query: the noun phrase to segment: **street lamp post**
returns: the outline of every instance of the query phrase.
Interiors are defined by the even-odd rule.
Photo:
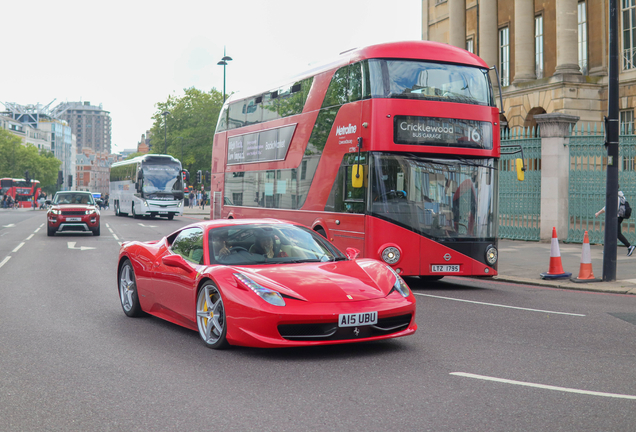
[[[166,110],[162,114],[164,117],[164,154],[167,154],[167,115],[171,114],[170,113],[170,112]]]
[[[231,57],[227,56],[225,50],[225,46],[224,48],[224,57],[216,64],[218,65],[222,65],[223,67],[223,103],[225,102],[226,96],[226,89],[225,91],[226,83],[226,66],[229,64],[226,62],[234,60]]]

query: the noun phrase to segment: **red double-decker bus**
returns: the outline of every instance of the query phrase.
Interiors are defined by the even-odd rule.
[[[337,60],[291,79],[281,86],[245,96],[233,95],[225,103],[217,125],[212,155],[211,198],[211,218],[269,217],[298,221],[313,228],[341,248],[356,247],[363,256],[383,260],[401,274],[437,278],[447,275],[476,276],[493,276],[497,274],[497,161],[500,155],[499,112],[495,104],[487,65],[478,57],[466,51],[448,45],[424,41],[374,45],[341,54]]]
[[[10,196],[13,201],[13,206],[17,208],[29,208],[33,207],[33,201],[37,199],[41,192],[40,183],[38,180],[30,180],[28,183],[25,179],[5,178],[0,179],[1,193],[4,196]]]

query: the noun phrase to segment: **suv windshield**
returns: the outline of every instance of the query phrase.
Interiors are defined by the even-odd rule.
[[[95,203],[91,194],[85,193],[57,193],[54,199],[53,204],[71,204],[90,205],[94,205]]]
[[[374,153],[371,157],[370,171],[372,188],[370,197],[369,212],[375,216],[395,222],[425,236],[441,240],[460,239],[488,239],[495,238],[497,194],[497,171],[494,166],[494,159],[453,160],[449,159],[425,159],[420,157]]]
[[[342,253],[322,237],[311,230],[291,224],[251,224],[217,228],[209,230],[210,263],[237,265],[270,264],[309,262],[324,262],[347,259]]]

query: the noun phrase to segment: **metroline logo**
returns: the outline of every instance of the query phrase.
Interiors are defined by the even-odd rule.
[[[358,126],[349,124],[348,126],[338,126],[336,131],[336,135],[338,136],[350,134],[355,133],[357,129],[357,127]]]

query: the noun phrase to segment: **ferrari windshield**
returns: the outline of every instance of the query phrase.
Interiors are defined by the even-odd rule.
[[[183,190],[181,176],[181,170],[179,164],[156,164],[144,163],[142,170],[143,174],[143,190],[144,194],[155,194],[159,195],[164,194],[176,194],[183,195]]]
[[[209,231],[210,262],[219,264],[232,265],[241,265],[336,261],[347,259],[342,253],[318,234],[306,228],[289,224],[247,224],[243,225],[214,228]]]
[[[53,204],[72,204],[91,205],[95,204],[93,197],[90,193],[57,193],[54,198]]]
[[[449,159],[425,159],[421,157],[375,153],[371,155],[371,165],[370,170],[372,187],[370,199],[369,212],[373,215],[389,220],[428,237],[439,239],[462,238],[478,239],[493,238],[496,234],[497,172],[494,166],[494,159],[453,160]]]

